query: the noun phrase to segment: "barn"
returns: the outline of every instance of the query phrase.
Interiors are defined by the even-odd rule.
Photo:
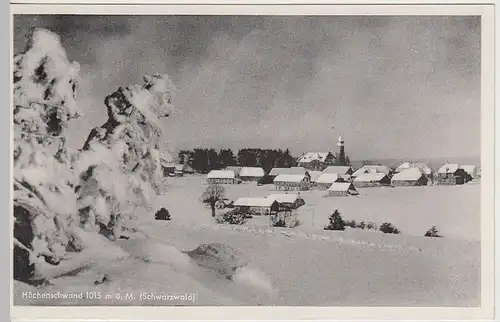
[[[463,184],[469,181],[470,177],[467,172],[463,169],[457,164],[453,164],[447,163],[438,169],[438,174],[437,183],[440,185],[458,185]]]
[[[432,179],[433,170],[425,163],[421,162],[413,162],[407,161],[409,162],[404,162],[397,167],[394,172],[399,173],[407,169],[416,168],[420,169],[423,174],[428,178],[426,179]]]
[[[304,174],[281,174],[276,177],[273,181],[274,185],[277,190],[308,190],[310,187],[310,177],[308,173]]]
[[[334,173],[324,173],[319,176],[319,177],[316,182],[316,186],[320,189],[324,189],[325,190],[329,188],[333,183],[338,182],[344,182],[344,178],[343,180],[338,174]]]
[[[349,182],[335,182],[329,187],[328,192],[328,196],[331,197],[344,196],[355,195],[359,195],[359,193],[355,188],[353,184]]]
[[[273,212],[277,212],[279,210],[279,206],[278,201],[267,198],[250,198],[244,197],[246,198],[240,198],[236,200],[233,204],[236,211],[247,213],[262,215],[269,215]]]
[[[301,198],[300,194],[296,193],[292,193],[290,194],[272,194],[267,197],[267,198],[271,200],[275,200],[279,204],[281,209],[282,208],[286,207],[289,209],[296,209],[304,205],[305,205],[305,200]]]
[[[408,168],[403,170],[402,170],[394,175],[391,180],[391,184],[394,186],[422,186],[427,185],[428,181],[427,177],[420,168]]]
[[[207,183],[210,184],[234,184],[238,183],[238,180],[234,172],[235,171],[227,170],[211,170],[207,175]]]
[[[298,161],[298,165],[305,168],[309,170],[323,171],[327,166],[332,165],[335,159],[334,155],[330,152],[308,152],[303,155]]]
[[[367,173],[361,174],[354,179],[353,183],[356,188],[375,187],[385,186],[389,186],[391,184],[391,180],[386,174],[382,173],[379,173],[374,172],[370,173]]]
[[[265,174],[263,169],[259,167],[242,167],[239,176],[242,181],[254,181],[256,182],[264,176]]]

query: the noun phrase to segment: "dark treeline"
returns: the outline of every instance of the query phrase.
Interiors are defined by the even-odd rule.
[[[196,172],[207,173],[212,170],[223,169],[228,166],[237,166],[262,167],[267,174],[273,167],[287,167],[296,166],[296,159],[292,157],[288,149],[283,150],[247,148],[239,150],[236,156],[231,149],[222,149],[218,151],[214,149],[208,149],[196,148],[193,150],[181,150],[178,156],[180,164],[187,164],[192,167]]]

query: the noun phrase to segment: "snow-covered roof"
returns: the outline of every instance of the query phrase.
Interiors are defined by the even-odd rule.
[[[235,206],[240,206],[259,207],[269,207],[273,204],[275,200],[270,199],[266,198],[257,198],[243,197],[245,198],[240,198],[236,200],[233,204]]]
[[[264,175],[264,171],[262,168],[258,167],[242,167],[240,172],[239,175],[241,177],[263,177]]]
[[[332,183],[332,184],[328,190],[331,191],[341,191],[343,192],[351,190],[355,191],[356,190],[352,184],[353,183],[349,183],[335,182],[337,183]]]
[[[326,159],[329,154],[329,152],[309,152],[305,154],[299,159],[299,162],[306,163],[316,160],[323,162],[325,162]]]
[[[333,173],[345,175],[346,173],[352,168],[348,166],[328,166],[327,168],[323,170],[323,173]]]
[[[438,173],[442,174],[453,173],[454,173],[461,167],[457,164],[445,164],[439,168]]]
[[[276,176],[280,174],[285,174],[289,172],[290,170],[290,168],[273,168],[269,173],[270,176]]]
[[[276,201],[279,203],[293,203],[298,199],[300,199],[300,196],[297,194],[272,194],[268,196],[267,199],[271,200]]]
[[[361,174],[353,181],[358,182],[377,182],[381,180],[385,177],[386,177],[386,174],[382,173],[377,173],[371,172],[373,173],[367,173]]]
[[[303,167],[290,167],[288,173],[291,174],[304,174],[308,172],[308,170]]]
[[[327,184],[335,182],[339,179],[339,175],[336,173],[323,173],[316,181],[316,183],[325,183]]]
[[[210,179],[233,179],[235,178],[235,174],[234,171],[230,170],[212,170],[207,174],[207,178]]]
[[[179,171],[183,171],[184,169],[184,165],[180,164],[176,164],[175,166],[175,170]]]
[[[324,173],[320,171],[308,171],[308,172],[311,177],[311,182],[316,182],[319,177]]]
[[[235,172],[235,174],[237,174],[241,171],[242,167],[238,166],[228,166],[224,169],[227,170],[231,170]]]
[[[162,167],[169,168],[174,168],[175,166],[175,164],[171,162],[169,162],[163,159],[160,159],[160,164]]]
[[[396,168],[395,172],[397,173],[402,171],[406,169],[415,168],[419,168],[424,174],[429,175],[432,173],[432,169],[425,163],[421,162],[404,162]]]
[[[421,169],[419,168],[409,168],[401,171],[393,176],[392,180],[395,181],[416,181],[420,179],[422,177],[423,173]]]
[[[288,174],[284,173],[286,174],[280,174],[274,178],[273,182],[287,182],[298,183],[305,179],[306,177],[306,175],[302,174]]]
[[[352,177],[353,176],[357,177],[358,176],[365,173],[382,173],[386,175],[388,175],[391,171],[391,169],[389,167],[381,165],[365,165],[353,173]]]
[[[475,175],[475,174],[477,171],[477,166],[473,165],[461,165],[460,168],[467,172],[470,175]]]

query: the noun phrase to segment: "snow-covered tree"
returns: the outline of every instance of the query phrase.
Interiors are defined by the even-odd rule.
[[[66,132],[70,121],[82,115],[78,110],[76,99],[79,67],[78,63],[69,61],[57,35],[47,30],[34,29],[29,33],[26,49],[14,57],[14,101],[13,108],[14,130],[14,196],[15,278],[27,281],[33,274],[34,268],[33,263],[40,259],[54,264],[68,251],[78,251],[86,248],[86,243],[92,243],[90,235],[100,233],[108,237],[115,237],[123,219],[132,214],[137,206],[150,206],[162,185],[162,175],[158,145],[161,133],[159,121],[171,113],[175,88],[168,76],[156,74],[151,77],[144,77],[144,85],[121,88],[104,99],[109,114],[107,122],[92,131],[81,151],[70,150],[66,145]]]

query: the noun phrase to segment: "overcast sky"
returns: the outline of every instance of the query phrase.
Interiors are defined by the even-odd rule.
[[[142,83],[142,76],[156,72],[169,73],[179,90],[175,100],[176,112],[164,122],[165,142],[171,150],[200,146],[237,149],[246,147],[289,148],[295,156],[307,151],[336,151],[336,138],[342,133],[346,142],[346,152],[354,159],[384,158],[473,157],[480,157],[480,17],[368,17],[340,16],[318,17],[178,16],[17,16],[14,20],[14,49],[16,53],[24,47],[25,35],[30,27],[44,27],[59,34],[71,60],[81,63],[81,84],[77,99],[86,117],[73,123],[70,141],[72,145],[80,148],[91,128],[106,122],[104,98],[122,85]]]

